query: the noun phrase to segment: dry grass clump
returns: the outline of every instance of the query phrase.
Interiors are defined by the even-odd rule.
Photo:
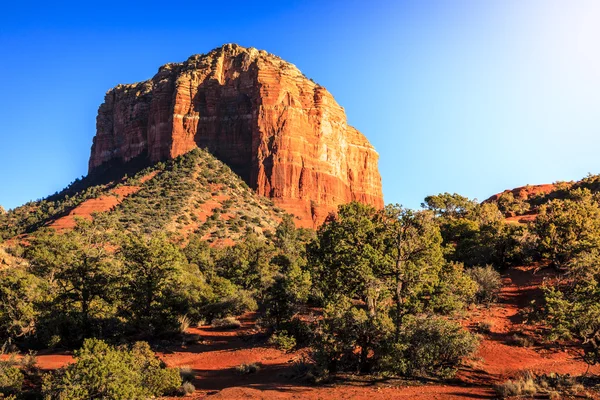
[[[182,396],[190,395],[190,394],[194,393],[196,389],[194,385],[190,382],[184,382],[181,387],[179,391]]]
[[[476,330],[477,332],[485,334],[489,334],[491,331],[493,327],[493,323],[489,321],[479,321],[476,326]]]
[[[534,341],[532,338],[519,334],[514,334],[511,339],[512,344],[513,344],[520,347],[527,347],[525,348],[531,347],[534,345]]]
[[[228,317],[224,318],[214,319],[211,324],[212,328],[225,329],[235,329],[240,328],[242,324],[241,323],[240,321],[232,317]]]
[[[189,317],[186,315],[181,315],[183,316],[179,316],[177,320],[179,325],[178,329],[180,333],[184,333],[189,329],[191,325],[191,321]]]
[[[501,384],[495,386],[495,390],[497,395],[501,398],[505,398],[524,395],[532,395],[537,393],[537,386],[533,374],[527,373],[520,378],[515,380],[509,380]]]
[[[567,374],[562,375],[553,373],[549,374],[537,375],[529,371],[524,371],[518,379],[510,380],[496,386],[495,391],[499,398],[505,398],[521,396],[530,396],[539,393],[545,394],[551,399],[559,399],[563,398],[567,395],[575,395],[584,392],[585,388],[582,384],[578,382],[578,379]]]
[[[251,374],[256,373],[260,371],[261,367],[259,363],[243,363],[235,368],[238,373],[243,374]]]

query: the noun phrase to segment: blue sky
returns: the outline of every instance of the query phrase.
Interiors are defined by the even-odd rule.
[[[346,110],[349,122],[365,134],[379,151],[385,201],[417,208],[426,195],[449,191],[482,200],[505,188],[581,178],[589,172],[600,173],[600,30],[600,2],[593,0],[571,1],[537,0],[291,1],[229,2],[39,2],[27,2],[27,6],[4,3],[0,19],[0,37],[2,92],[0,99],[0,204],[8,209],[55,192],[85,173],[95,127],[95,115],[106,91],[117,84],[144,80],[154,75],[159,66],[232,42],[267,50],[297,65],[305,74],[326,87]]]

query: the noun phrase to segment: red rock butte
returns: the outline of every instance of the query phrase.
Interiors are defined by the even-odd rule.
[[[228,44],[203,55],[193,55],[186,62],[165,64],[152,79],[135,84],[119,85],[108,91],[97,115],[97,132],[93,142],[89,164],[90,173],[111,165],[110,161],[125,162],[141,157],[153,162],[177,157],[196,147],[206,148],[235,171],[259,194],[273,199],[276,204],[299,218],[299,225],[313,227],[319,225],[338,205],[355,200],[378,207],[383,207],[381,179],[378,169],[378,154],[362,133],[348,125],[344,110],[326,89],[307,78],[293,65],[265,51]]]

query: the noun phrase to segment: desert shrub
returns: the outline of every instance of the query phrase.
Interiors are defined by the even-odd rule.
[[[16,364],[13,360],[8,360],[4,361],[0,361],[0,397],[4,397],[2,395],[10,396],[11,395],[18,395],[21,391],[23,385],[24,379],[24,375]]]
[[[283,330],[273,334],[269,340],[269,343],[274,346],[283,351],[288,352],[292,351],[296,346],[296,340],[293,336],[289,335],[287,331]]]
[[[211,324],[212,328],[223,329],[236,329],[241,327],[241,322],[238,320],[232,317],[225,317],[227,318],[214,319]]]
[[[355,306],[347,299],[343,299],[338,302],[330,304],[325,308],[323,318],[319,323],[315,336],[313,356],[320,370],[329,374],[335,374],[339,372],[361,372],[366,373],[372,370],[374,358],[368,356],[372,353],[377,354],[383,342],[389,341],[393,326],[391,319],[382,313],[373,315],[369,314],[364,308]]]
[[[261,367],[259,363],[243,363],[235,368],[238,373],[241,374],[251,374],[256,373],[260,371]]]
[[[501,384],[496,385],[494,389],[496,393],[499,397],[503,399],[508,397],[519,396],[522,394],[522,390],[521,383],[518,381],[509,380]]]
[[[44,376],[43,393],[46,399],[57,399],[84,400],[92,398],[123,400],[146,399],[150,397],[175,393],[181,385],[182,381],[178,370],[165,368],[163,363],[154,355],[147,343],[139,342],[135,344],[130,348],[115,348],[100,340],[94,339],[87,339],[80,350],[75,351],[76,362],[52,373]]]
[[[497,300],[497,298],[502,285],[501,275],[490,265],[483,267],[473,267],[467,271],[470,277],[477,283],[478,287],[476,294],[477,301],[482,304],[489,304]]]
[[[507,381],[495,387],[496,392],[500,398],[504,398],[518,396],[530,396],[536,394],[545,394],[551,399],[556,399],[570,397],[584,391],[586,387],[581,384],[582,378],[578,378],[567,374],[558,374],[554,373],[537,375],[529,371],[523,371],[515,379]]]
[[[396,344],[391,344],[391,348],[382,357],[380,363],[380,369],[384,371],[391,371],[402,375],[417,376],[432,376],[449,377],[454,375],[462,359],[473,354],[477,350],[478,339],[472,334],[462,328],[460,324],[452,322],[440,317],[410,317],[404,324],[400,339]]]
[[[495,391],[500,398],[504,398],[516,396],[530,396],[536,394],[540,390],[544,391],[545,381],[529,371],[523,371],[517,379],[513,380],[509,380],[501,384],[495,386]]]

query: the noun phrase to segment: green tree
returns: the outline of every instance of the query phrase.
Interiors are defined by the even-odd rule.
[[[235,245],[222,250],[222,254],[216,261],[217,273],[221,276],[227,278],[237,285],[245,289],[252,290],[256,290],[260,293],[272,284],[274,276],[277,271],[277,267],[271,264],[271,260],[275,253],[273,246],[266,243],[265,241],[254,234],[249,234],[240,242]]]
[[[119,275],[119,268],[107,251],[108,242],[103,231],[95,224],[80,220],[76,227],[71,231],[60,233],[49,230],[41,232],[32,238],[31,245],[27,248],[26,255],[31,263],[31,272],[50,283],[49,290],[52,294],[50,314],[73,315],[80,331],[86,336],[92,335],[92,318],[104,318],[111,314],[112,304],[117,296],[120,284]]]
[[[145,327],[152,333],[157,330],[170,329],[177,316],[173,311],[173,302],[176,296],[174,292],[184,271],[186,260],[181,250],[163,234],[155,234],[149,237],[130,235],[125,239],[120,252],[125,267],[123,299],[124,310],[128,318],[133,320],[139,328]]]
[[[348,204],[339,206],[337,216],[331,218],[318,229],[316,241],[311,244],[311,260],[314,270],[315,281],[326,302],[334,302],[343,297],[359,299],[365,302],[369,309],[369,313],[373,314],[377,306],[377,300],[383,296],[384,285],[380,278],[386,261],[385,237],[382,233],[382,215],[374,208],[357,202],[353,202]]]
[[[461,218],[472,212],[477,205],[476,201],[467,198],[458,194],[443,193],[443,194],[428,196],[424,199],[424,203],[422,203],[422,207],[434,212],[436,216],[452,219]]]
[[[577,189],[571,193],[571,199],[561,200],[553,200],[541,207],[532,229],[539,239],[539,250],[542,256],[548,258],[555,267],[563,270],[576,258],[580,255],[600,247],[600,209],[597,196],[586,189]]]
[[[394,294],[395,306],[396,342],[399,338],[401,325],[404,314],[420,308],[421,297],[424,292],[431,292],[438,281],[444,261],[441,244],[442,240],[439,227],[436,223],[432,212],[424,211],[416,212],[397,206],[388,206],[385,211],[386,218],[384,219],[387,253],[391,260],[383,275],[390,278],[388,281]]]
[[[46,282],[34,275],[29,273],[23,268],[16,267],[11,269],[0,270],[0,338],[9,339],[15,339],[32,336],[35,332],[40,314],[40,305],[46,301],[48,286]]]

